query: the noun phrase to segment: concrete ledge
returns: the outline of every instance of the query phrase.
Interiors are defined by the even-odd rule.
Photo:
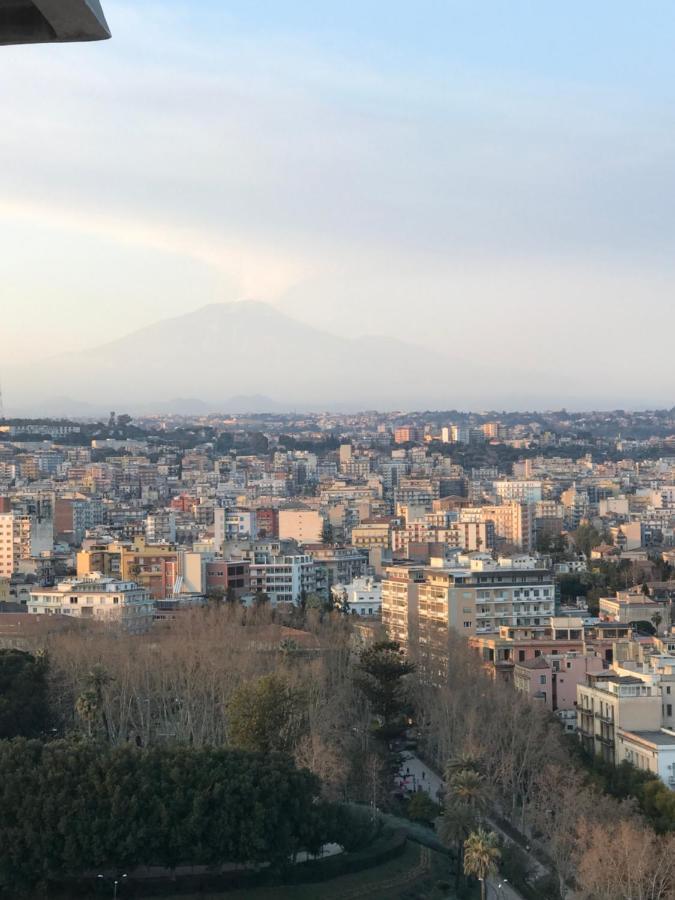
[[[108,39],[111,35],[100,4],[97,0],[0,0],[0,45],[38,43],[91,41]]]

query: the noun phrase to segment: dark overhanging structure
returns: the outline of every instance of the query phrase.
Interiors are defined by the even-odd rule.
[[[98,0],[0,0],[0,45],[39,43],[51,43],[104,40],[111,36],[102,8]]]

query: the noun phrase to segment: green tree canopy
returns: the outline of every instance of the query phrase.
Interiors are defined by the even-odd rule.
[[[271,674],[250,682],[242,683],[234,693],[229,705],[229,735],[231,744],[239,749],[268,753],[273,751],[292,752],[307,727],[307,701],[303,691],[291,685],[287,679],[276,674]]]
[[[47,673],[48,667],[47,658],[42,655],[34,656],[29,653],[13,649],[0,650],[0,738],[25,737],[37,737],[45,733],[50,725],[50,715],[48,701]]]
[[[128,746],[110,749],[88,742],[57,741],[48,743],[20,739],[0,742],[0,888],[13,897],[36,886],[85,872],[142,865],[159,865],[172,868],[179,864],[214,865],[226,862],[268,862],[281,865],[302,848],[315,853],[322,844],[335,837],[336,818],[331,809],[318,802],[319,780],[306,770],[297,770],[288,756],[272,753],[263,755],[216,748],[158,747],[146,750]]]
[[[399,643],[392,641],[380,641],[362,651],[357,667],[359,673],[357,683],[370,702],[375,713],[381,718],[383,736],[392,737],[403,730],[404,726],[402,719],[405,707],[404,688],[404,677],[414,671],[415,665],[406,659]]]

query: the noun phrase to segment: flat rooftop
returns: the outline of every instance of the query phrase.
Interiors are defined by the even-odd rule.
[[[627,731],[623,729],[618,730],[629,739],[664,747],[671,746],[675,746],[675,733],[670,733],[662,731],[645,731],[635,732]]]

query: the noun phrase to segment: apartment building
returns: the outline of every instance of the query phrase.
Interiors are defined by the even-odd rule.
[[[76,577],[61,581],[51,588],[37,588],[31,592],[28,607],[29,614],[51,616],[60,615],[119,626],[130,632],[139,633],[147,631],[152,624],[154,605],[148,591],[131,581],[120,581],[96,572],[83,579]]]
[[[624,624],[641,621],[650,622],[654,616],[658,615],[662,623],[669,621],[670,601],[666,599],[659,601],[654,600],[644,595],[640,589],[617,592],[616,597],[604,597],[599,599],[599,617],[606,621],[615,621]]]
[[[153,599],[161,600],[173,594],[179,573],[177,548],[170,544],[147,544],[143,538],[137,538],[131,547],[121,546],[121,578],[126,581],[134,581],[147,590]]]
[[[641,770],[649,772],[661,779],[671,790],[675,790],[675,731],[670,728],[664,728],[654,731],[634,732],[620,727],[617,731],[616,757],[617,765],[625,761]]]
[[[326,599],[330,597],[333,587],[337,584],[346,585],[365,575],[368,564],[368,556],[366,552],[350,546],[340,546],[320,544],[306,544],[303,549],[313,557],[316,583],[314,591]]]
[[[53,550],[53,518],[37,513],[6,512],[0,514],[0,577],[9,577],[19,569],[21,561],[33,559]]]
[[[494,547],[494,528],[492,522],[449,522],[445,524],[438,524],[437,519],[447,520],[447,515],[443,514],[429,513],[421,520],[410,522],[392,529],[392,551],[407,553],[410,545],[414,543],[443,543],[449,548],[457,548],[469,552],[485,550]]]
[[[662,706],[660,692],[655,685],[646,683],[634,675],[622,676],[611,670],[598,674],[588,674],[586,683],[577,685],[577,731],[583,746],[590,755],[602,757],[607,763],[618,764],[621,752],[618,748],[618,731],[633,732],[657,732],[661,729]]]
[[[533,508],[528,504],[512,501],[499,505],[491,505],[468,507],[462,508],[459,512],[459,522],[491,522],[494,529],[495,538],[504,543],[510,544],[526,552],[531,552],[533,545],[533,529],[534,523]]]
[[[475,555],[470,562],[471,581],[475,587],[476,632],[497,631],[501,626],[522,627],[547,625],[555,611],[555,586],[553,574],[536,559],[528,556],[501,558],[497,561],[485,555]]]
[[[531,700],[543,704],[551,713],[556,713],[570,733],[576,731],[576,718],[577,686],[586,682],[588,674],[597,674],[603,671],[603,660],[592,651],[582,652],[577,651],[559,652],[557,647],[554,652],[542,654],[533,658],[513,663],[513,687]]]
[[[400,426],[395,429],[394,434],[394,441],[396,444],[400,444],[420,441],[422,438],[422,433],[416,426]]]
[[[500,627],[497,634],[477,634],[469,639],[469,644],[478,654],[486,670],[491,677],[509,682],[514,679],[514,669],[517,664],[532,661],[541,657],[573,653],[584,654],[587,650],[584,638],[584,627],[581,619],[554,616],[546,626],[532,626]]]
[[[496,496],[503,502],[516,501],[521,503],[532,504],[536,503],[542,500],[542,482],[537,480],[504,479],[493,482]]]
[[[382,596],[382,618],[390,636],[405,645],[411,654],[423,660],[435,670],[447,652],[450,631],[469,639],[478,634],[497,634],[502,629],[532,628],[543,631],[550,623],[555,611],[555,590],[552,574],[529,556],[496,561],[483,553],[471,557],[457,556],[455,564],[446,564],[444,560],[434,560],[431,566],[411,567],[407,565],[388,567],[385,571]],[[579,640],[583,642],[583,628],[579,622]]]
[[[14,517],[12,513],[0,513],[0,577],[10,578],[14,571],[15,566],[14,555]]]
[[[382,622],[390,639],[398,642],[412,656],[416,656],[418,648],[418,589],[424,581],[424,567],[411,564],[384,567],[381,594]]]
[[[317,510],[306,507],[295,507],[293,508],[280,508],[278,515],[278,535],[280,540],[294,540],[302,544],[321,542],[324,519]]]
[[[382,586],[369,577],[354,579],[350,584],[337,584],[332,587],[332,596],[335,603],[342,606],[346,606],[350,614],[359,616],[380,618],[381,614],[382,597],[381,599]]]
[[[352,529],[351,536],[351,542],[355,547],[369,550],[375,547],[387,548],[391,547],[391,520],[387,518],[373,518],[363,520],[360,524]]]
[[[214,547],[220,553],[225,542],[250,538],[255,539],[257,535],[257,523],[255,510],[219,507],[214,509]]]
[[[275,554],[257,550],[252,552],[250,559],[250,586],[252,593],[265,593],[272,604],[285,603],[299,604],[304,595],[315,592],[316,582],[313,557],[309,554]]]
[[[168,543],[172,544],[176,542],[176,514],[172,511],[158,511],[147,516],[145,523],[145,534],[148,544],[164,543]]]

